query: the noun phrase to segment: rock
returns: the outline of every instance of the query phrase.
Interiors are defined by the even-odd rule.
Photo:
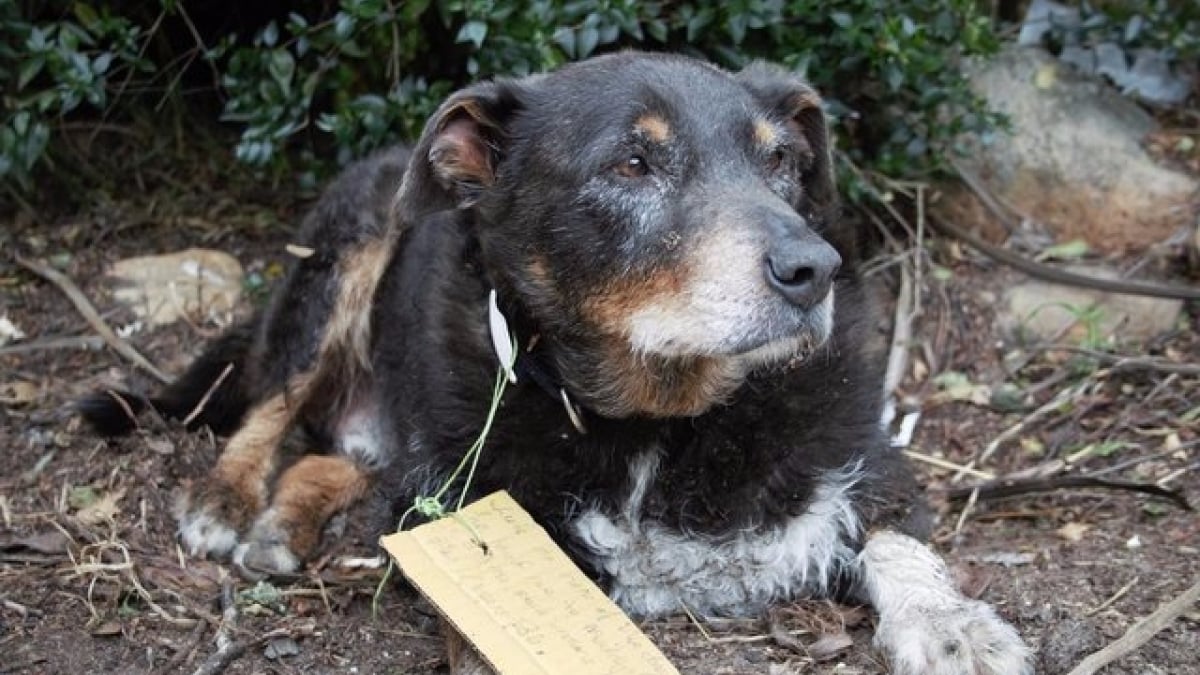
[[[243,268],[234,257],[221,251],[194,248],[176,253],[128,258],[114,263],[108,272],[117,282],[113,292],[114,299],[133,310],[141,320],[152,326],[173,323],[185,315],[198,323],[210,320],[223,324],[228,323],[228,314],[235,308],[241,297],[244,277]]]
[[[1182,311],[1183,301],[1109,293],[1040,281],[1030,280],[1012,287],[1005,293],[1000,318],[1004,329],[1031,340],[1073,342],[1078,343],[1087,339],[1115,337],[1118,342],[1143,342],[1174,327]],[[1118,273],[1110,268],[1095,266],[1070,266],[1071,271],[1088,276],[1110,279],[1119,279]]]
[[[1085,78],[1040,49],[1012,47],[988,61],[973,63],[969,71],[972,87],[997,110],[1009,116],[1014,132],[989,144],[974,143],[974,155],[963,164],[979,176],[987,187],[1016,208],[1050,227],[1059,241],[1082,238],[1096,250],[1111,252],[1141,249],[1167,238],[1173,231],[1195,218],[1195,197],[1200,191],[1200,182],[1188,175],[1156,164],[1140,144],[1156,123],[1145,111],[1098,80]]]

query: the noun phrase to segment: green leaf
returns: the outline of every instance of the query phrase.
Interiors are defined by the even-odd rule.
[[[72,8],[73,13],[83,27],[92,32],[97,32],[97,25],[99,22],[99,18],[94,9],[90,4],[83,2],[75,2]]]
[[[1088,243],[1081,239],[1075,239],[1064,243],[1051,246],[1045,249],[1034,258],[1039,261],[1054,260],[1077,260],[1085,256],[1091,251]]]
[[[295,61],[291,54],[285,49],[278,49],[271,52],[268,64],[268,70],[272,78],[286,95],[291,90],[291,84],[295,71]]]
[[[576,57],[576,43],[574,31],[566,27],[560,27],[555,32],[553,38],[555,42],[559,45],[567,56],[572,57]]]
[[[45,57],[39,55],[30,58],[21,64],[19,70],[17,88],[19,90],[24,89],[42,70],[45,64]]]
[[[599,33],[595,28],[589,27],[584,27],[579,30],[577,36],[577,45],[578,49],[577,56],[580,58],[585,58],[593,52],[599,41]]]
[[[473,20],[465,23],[460,29],[455,41],[458,43],[473,43],[477,49],[481,48],[488,33],[488,25],[481,21]]]

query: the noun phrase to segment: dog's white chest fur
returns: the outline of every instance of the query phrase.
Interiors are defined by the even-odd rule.
[[[854,468],[832,474],[819,484],[807,511],[776,528],[748,530],[717,538],[680,532],[641,517],[642,503],[657,474],[659,456],[651,449],[630,461],[630,493],[619,513],[609,513],[594,507],[585,511],[572,522],[572,533],[583,544],[596,567],[611,575],[610,595],[629,613],[644,617],[686,610],[706,614],[746,615],[758,611],[773,601],[808,592],[823,592],[838,569],[854,562],[856,553],[846,541],[858,534],[859,521],[848,492],[857,480]]]

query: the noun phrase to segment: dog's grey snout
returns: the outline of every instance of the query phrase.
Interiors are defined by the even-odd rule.
[[[806,227],[802,233],[779,237],[768,249],[765,267],[765,273],[769,285],[791,303],[807,310],[821,302],[828,294],[842,261],[838,251]]]

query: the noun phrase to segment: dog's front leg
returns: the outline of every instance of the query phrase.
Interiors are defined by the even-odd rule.
[[[917,539],[891,531],[880,531],[869,536],[858,559],[860,588],[880,614],[874,643],[891,659],[895,675],[1033,675],[1029,650],[1013,627],[1000,618],[989,605],[962,595],[952,582],[947,567],[940,557]]]

